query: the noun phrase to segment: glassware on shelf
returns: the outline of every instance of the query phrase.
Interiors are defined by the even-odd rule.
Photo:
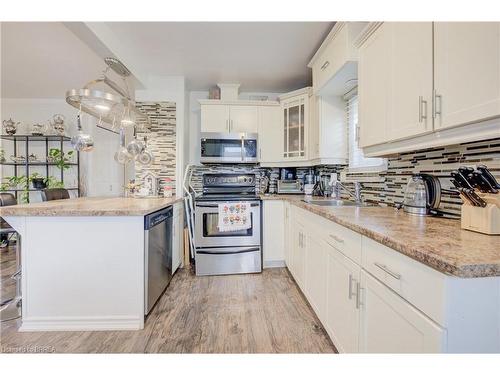
[[[17,122],[17,123],[10,118],[9,120],[3,120],[3,126],[7,135],[13,135],[17,132],[17,128],[20,123],[21,122]]]
[[[56,135],[64,136],[65,132],[65,116],[61,114],[55,114],[53,117],[52,122],[50,122],[51,126],[53,130]]]
[[[38,123],[34,123],[31,127],[31,134],[34,136],[43,136],[45,133],[47,129],[47,125]]]
[[[12,162],[17,163],[25,163],[25,159],[26,160],[24,156],[20,155],[21,156],[17,156],[11,155],[10,158]]]

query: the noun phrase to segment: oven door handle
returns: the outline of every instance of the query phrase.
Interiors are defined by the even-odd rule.
[[[198,207],[216,208],[218,208],[218,204],[204,204],[196,203],[195,206]],[[257,207],[261,204],[259,203],[252,203],[251,202],[250,207]]]
[[[260,251],[260,247],[250,247],[244,249],[232,251],[227,251],[207,250],[197,250],[196,253],[199,254],[219,255],[234,254],[246,253],[251,252]]]

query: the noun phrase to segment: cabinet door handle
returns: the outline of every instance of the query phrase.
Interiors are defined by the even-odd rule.
[[[335,241],[339,243],[344,243],[344,240],[332,234],[329,234],[329,237],[333,239]]]
[[[375,262],[374,265],[382,270],[391,276],[398,280],[402,279],[401,278],[401,275],[391,270],[385,265]]]
[[[437,93],[435,89],[433,92],[433,118],[436,118],[437,116],[442,114],[442,96],[438,94]],[[439,97],[439,111],[438,108],[438,104],[437,106],[438,99]]]
[[[356,284],[356,309],[360,309],[361,303],[361,298],[360,293],[361,295],[361,289],[360,284],[358,281]]]
[[[351,276],[353,275],[349,274],[349,287],[348,296],[349,300],[351,300],[353,295],[355,294],[352,291],[352,285],[354,280],[355,282],[355,279]]]
[[[230,131],[229,121],[227,118],[226,120],[226,128],[229,133]]]
[[[423,96],[419,96],[419,123],[422,123],[424,119],[427,119],[427,101],[423,99]]]
[[[325,61],[323,65],[322,65],[320,69],[322,70],[326,69],[329,65],[330,64],[328,60],[326,61]]]
[[[233,120],[232,119],[228,120],[230,121],[230,132],[234,131],[233,130]]]

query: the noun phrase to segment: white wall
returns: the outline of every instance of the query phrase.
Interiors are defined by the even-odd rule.
[[[89,132],[94,135],[95,148],[91,153],[80,153],[81,160],[80,181],[83,195],[90,196],[115,195],[121,195],[123,182],[123,168],[112,159],[119,144],[118,135],[96,128],[94,119],[87,115],[82,114],[82,125],[85,131]],[[66,134],[72,137],[76,132],[76,118],[77,110],[66,103],[64,99],[47,99],[43,98],[23,99],[2,98],[0,106],[1,110],[0,117],[2,121],[11,118],[17,122],[22,122],[16,134],[29,134],[31,123],[43,123],[47,124],[54,114],[63,114],[66,118]],[[65,187],[77,186],[75,167],[65,173]],[[35,153],[40,159],[44,161],[45,145],[31,143],[29,152]],[[6,158],[9,159],[13,151],[13,142],[2,140],[1,147],[5,149]],[[13,166],[2,166],[1,176],[13,175]],[[31,201],[40,201],[40,194],[36,192],[30,195]],[[56,167],[50,167],[52,173],[55,177],[60,178],[59,171]],[[31,172],[45,173],[43,167],[32,168]],[[70,143],[65,143],[65,150],[71,150]],[[18,152],[23,152],[24,148],[19,145]],[[24,172],[23,168],[18,168],[19,173]],[[57,143],[48,146],[58,147]]]
[[[208,91],[189,91],[189,117],[188,121],[189,131],[189,143],[187,147],[189,151],[189,163],[191,164],[200,165],[200,133],[201,129],[200,106],[198,100],[203,99],[208,99]],[[239,100],[248,100],[250,96],[261,96],[263,95],[268,96],[268,100],[277,100],[282,93],[252,92],[243,92],[239,94]]]

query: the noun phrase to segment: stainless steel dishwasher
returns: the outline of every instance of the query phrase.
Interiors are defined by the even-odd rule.
[[[172,232],[173,210],[172,206],[167,208],[147,215],[144,220],[145,238],[145,316],[149,313],[168,285],[172,277]]]

